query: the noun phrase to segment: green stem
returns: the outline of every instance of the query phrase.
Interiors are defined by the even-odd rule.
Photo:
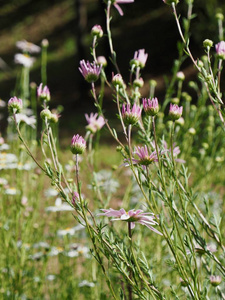
[[[78,157],[78,154],[76,154],[75,159],[76,175],[77,187],[80,201],[81,207],[82,212],[85,223],[94,248],[96,256],[97,256],[98,260],[99,263],[106,278],[106,281],[109,288],[114,299],[117,300],[117,299],[109,277],[107,274],[100,255],[98,249],[96,245],[94,236],[92,234],[87,217],[86,213],[84,208],[83,201],[81,194],[81,191],[79,179]]]

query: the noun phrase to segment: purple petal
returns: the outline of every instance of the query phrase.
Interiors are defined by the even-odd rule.
[[[124,15],[122,10],[119,5],[115,3],[114,6],[117,10],[122,17]]]

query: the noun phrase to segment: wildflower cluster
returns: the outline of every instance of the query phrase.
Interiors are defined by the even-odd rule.
[[[145,49],[136,50],[129,61],[130,77],[120,72],[119,61],[114,48],[110,26],[112,22],[111,8],[124,15],[120,5],[131,3],[135,0],[106,0],[106,34],[98,23],[90,30],[92,61],[81,60],[77,70],[89,84],[96,112],[86,113],[82,120],[87,122],[85,135],[74,134],[70,142],[64,138],[70,151],[62,148],[58,133],[58,120],[63,108],[51,109],[51,99],[54,95],[47,84],[47,77],[45,61],[48,41],[43,39],[41,48],[24,40],[18,42],[17,47],[24,52],[17,55],[17,60],[24,66],[22,74],[28,75],[34,60],[29,54],[42,52],[42,81],[38,86],[34,83],[27,85],[26,80],[21,80],[23,86],[16,95],[8,101],[9,120],[8,137],[11,141],[9,146],[0,133],[0,190],[2,197],[1,209],[2,247],[14,255],[3,254],[0,266],[3,286],[0,291],[5,298],[14,297],[23,299],[49,296],[47,286],[53,295],[57,285],[65,288],[56,290],[60,299],[71,297],[88,299],[93,297],[119,299],[170,299],[172,294],[176,299],[224,299],[223,277],[225,270],[223,262],[224,245],[223,240],[224,230],[222,224],[223,194],[216,193],[224,182],[223,169],[225,150],[224,134],[218,125],[220,120],[225,126],[223,92],[221,86],[221,74],[225,56],[222,25],[223,17],[218,14],[220,33],[219,44],[205,38],[203,45],[206,56],[195,60],[190,50],[188,40],[193,1],[187,1],[188,14],[183,23],[184,33],[176,11],[179,0],[162,0],[174,14],[183,46],[178,45],[179,59],[175,61],[171,76],[166,81],[166,91],[159,91],[157,80],[151,79],[148,86],[144,70],[149,56]],[[193,81],[188,82],[188,72],[182,68],[182,63],[187,57],[191,59],[203,84]],[[97,42],[104,35],[108,40],[111,57],[98,56]],[[110,107],[117,109],[117,118],[112,119],[105,100],[109,94],[113,100]],[[110,138],[104,136],[105,147],[101,147],[101,133],[110,133]],[[39,127],[34,126],[38,120],[37,105],[41,106]],[[112,75],[106,71],[107,62],[111,61]],[[52,187],[46,189],[48,182],[41,176],[47,176]],[[71,272],[71,267],[80,271],[79,276]],[[116,143],[117,155],[112,155]],[[205,105],[210,98],[212,106]],[[193,168],[193,174],[189,174],[188,168]],[[16,130],[19,140],[13,137]],[[27,285],[30,290],[25,296]],[[55,270],[54,275],[47,270]]]

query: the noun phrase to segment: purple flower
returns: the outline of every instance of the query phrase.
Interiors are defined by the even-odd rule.
[[[126,104],[123,104],[122,111],[122,116],[125,123],[128,124],[132,125],[136,124],[139,120],[141,116],[141,109],[138,105],[134,104],[131,110],[130,105],[131,104],[124,105]]]
[[[48,87],[46,86],[43,87],[43,83],[41,83],[37,89],[37,94],[38,98],[42,101],[48,101],[46,102],[50,101],[50,92]]]
[[[112,1],[112,2],[114,6],[117,10],[121,16],[123,16],[123,12],[119,5],[117,4],[125,4],[132,3],[135,1],[133,0],[116,0]]]
[[[146,145],[143,147],[138,147],[140,146],[135,147],[135,151],[134,154],[137,154],[139,158],[139,160],[135,160],[135,158],[133,161],[140,164],[145,166],[149,165],[153,162],[158,162],[157,152],[155,151],[150,154],[149,154],[147,146]]]
[[[21,109],[22,111],[23,104],[21,99],[16,97],[15,95],[14,97],[10,98],[10,100],[8,102],[8,108],[9,112],[15,114],[20,113]]]
[[[157,151],[156,150],[151,153],[150,154],[148,148],[145,144],[144,148],[139,146],[135,147],[135,150],[133,154],[135,154],[140,158],[138,159],[132,158],[132,163],[134,164],[138,164],[142,165],[143,169],[146,169],[146,165],[147,166],[155,162],[159,162],[158,161]],[[162,150],[164,151],[159,151],[159,155],[162,156],[167,150]],[[130,160],[126,159],[124,164],[122,165],[127,166],[129,165],[128,161]]]
[[[155,116],[158,112],[159,110],[158,99],[156,98],[149,99],[143,98],[143,105],[144,111],[145,111],[147,115],[151,116]]]
[[[143,68],[144,68],[148,57],[148,55],[149,54],[145,53],[145,49],[141,49],[137,51],[136,51],[134,55],[134,57],[131,61],[131,65],[133,64],[138,67]]]
[[[99,118],[97,113],[91,113],[89,117],[86,113],[85,115],[86,121],[87,119],[88,125],[86,127],[87,129],[93,133],[94,133],[99,130],[104,126],[105,122],[103,117],[101,116],[99,116]]]
[[[162,233],[157,230],[153,227],[150,225],[158,225],[158,224],[155,220],[154,221],[155,217],[153,213],[144,213],[143,210],[135,210],[133,209],[126,212],[123,208],[119,210],[115,210],[111,208],[109,209],[100,209],[104,212],[97,215],[102,216],[113,217],[115,218],[111,220],[113,221],[118,220],[129,222],[132,230],[135,226],[135,222],[146,226],[153,231],[158,234],[162,235]]]
[[[97,81],[99,77],[102,67],[101,65],[97,65],[95,62],[91,63],[89,61],[85,62],[85,60],[81,60],[80,63],[80,67],[79,69],[81,73],[87,82],[91,83]]]
[[[180,108],[178,105],[170,103],[169,115],[170,117],[173,121],[177,120],[181,117],[183,109],[182,105]]]
[[[84,137],[80,136],[77,134],[78,135],[74,135],[71,142],[71,150],[73,154],[81,154],[85,151],[86,145],[86,141],[82,138]]]
[[[219,43],[215,45],[217,55],[220,57],[218,58],[225,59],[225,41],[223,41],[219,42]]]

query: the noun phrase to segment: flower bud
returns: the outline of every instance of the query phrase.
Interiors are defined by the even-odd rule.
[[[157,85],[157,81],[152,79],[153,80],[149,80],[149,83],[150,87],[155,88]]]
[[[203,144],[202,142],[202,147],[207,150],[209,148],[209,144],[204,142]]]
[[[197,89],[198,89],[198,86],[196,82],[192,81],[191,80],[188,84],[190,88]]]
[[[196,130],[193,128],[189,128],[188,133],[192,135],[195,135],[196,134]]]
[[[180,118],[174,122],[178,125],[183,126],[185,121],[184,120],[182,117]]]
[[[76,205],[76,204],[79,200],[79,196],[78,192],[75,191],[73,197],[72,196],[72,201],[71,201],[74,206]]]
[[[47,48],[49,45],[49,41],[47,39],[43,39],[41,43],[42,47],[43,47]]]
[[[168,120],[166,123],[169,128],[172,128],[173,122],[174,121]]]
[[[50,92],[48,87],[46,86],[42,87],[43,85],[43,83],[41,83],[38,88],[37,91],[37,95],[39,99],[43,102],[44,101],[49,102],[50,100]]]
[[[217,286],[221,283],[222,279],[221,276],[217,276],[211,275],[210,278],[210,282],[212,286]]]
[[[196,112],[197,110],[197,106],[193,104],[193,105],[190,106],[191,110],[191,111]]]
[[[86,141],[82,138],[84,137],[80,136],[77,134],[78,135],[74,135],[71,142],[71,152],[74,154],[81,154],[85,151],[86,145]]]
[[[192,101],[192,97],[186,92],[182,92],[181,97],[182,95],[182,97],[185,101],[190,102]]]
[[[91,33],[93,37],[97,36],[95,37],[100,38],[103,36],[103,31],[101,26],[99,25],[94,25],[92,28]]]
[[[219,42],[219,43],[215,45],[216,51],[217,54],[219,58],[224,60],[225,58],[225,41],[223,41]]]
[[[144,84],[144,82],[143,78],[137,78],[139,79],[135,79],[133,82],[133,86],[135,87],[142,88]]]
[[[185,80],[185,76],[183,72],[181,71],[179,71],[176,75],[177,80],[184,81]]]
[[[217,20],[219,20],[223,21],[224,19],[224,15],[221,13],[217,13],[215,16]]]
[[[205,39],[203,42],[203,47],[206,48],[211,48],[213,45],[213,41],[208,39]]]
[[[180,99],[176,97],[175,97],[171,99],[171,101],[173,104],[177,104],[177,106],[180,102]]]
[[[169,116],[173,121],[179,120],[178,119],[181,117],[183,109],[182,105],[180,108],[178,105],[170,103]]]
[[[14,114],[14,113],[16,114],[21,112],[23,106],[22,101],[21,99],[14,96],[15,97],[10,98],[10,100],[8,102],[8,109],[10,113]]]
[[[56,113],[51,113],[51,117],[50,121],[53,123],[58,123],[59,117],[60,116]]]
[[[179,2],[179,0],[163,0],[164,3],[170,5],[172,5],[173,2],[176,6]]]
[[[123,104],[122,111],[122,116],[125,124],[130,125],[135,125],[139,120],[141,116],[141,109],[138,105],[134,104],[132,109],[130,108],[130,104],[124,105],[126,104]]]
[[[47,109],[43,109],[40,114],[40,115],[43,120],[48,119],[46,120],[51,120],[52,116],[52,114],[50,110],[46,108]]]
[[[137,90],[133,90],[132,93],[132,97],[131,95],[132,99],[139,99],[141,97],[141,93]]]
[[[197,64],[199,68],[203,68],[204,66],[204,64],[202,60],[198,60],[197,63]]]
[[[215,161],[218,163],[220,163],[224,161],[224,157],[222,157],[216,156]]]
[[[100,66],[101,64],[103,68],[107,66],[107,61],[105,57],[104,56],[101,56],[97,57],[97,62]]]
[[[122,74],[117,74],[115,75],[114,75],[112,79],[112,83],[115,87],[118,86],[120,87],[118,88],[124,88],[125,86],[123,79],[121,75]]]
[[[149,99],[144,98],[143,101],[143,107],[146,114],[150,116],[154,116],[157,115],[158,111],[159,111],[159,107],[158,100],[157,98]]]
[[[149,54],[145,53],[145,49],[141,49],[137,51],[136,51],[134,55],[134,58],[131,60],[130,65],[135,65],[137,67],[144,68],[148,57],[148,55]]]

